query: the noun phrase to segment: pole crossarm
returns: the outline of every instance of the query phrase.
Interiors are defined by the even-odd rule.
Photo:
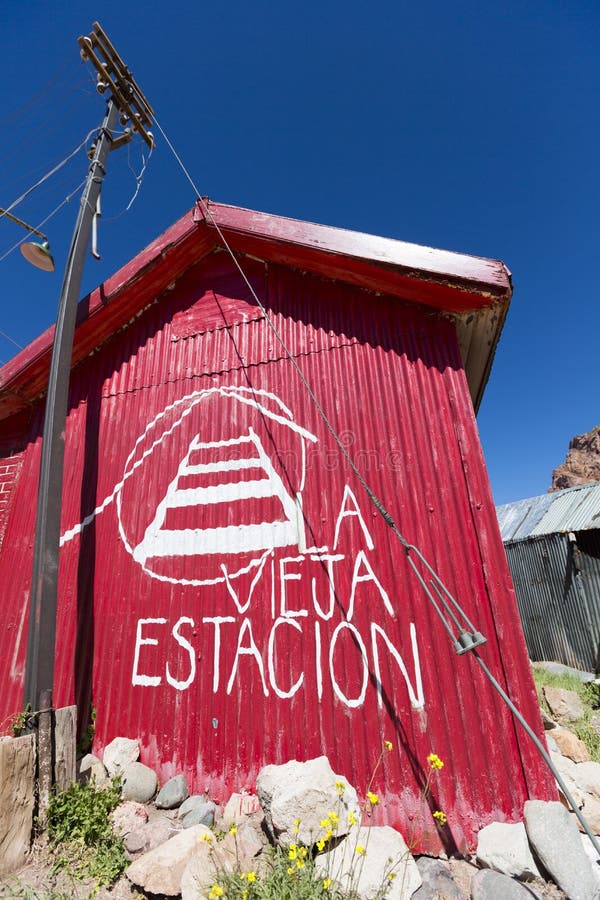
[[[123,120],[130,121],[133,131],[138,132],[151,149],[154,144],[154,137],[148,129],[152,124],[153,110],[135,80],[131,72],[119,55],[98,22],[94,22],[90,35],[77,38],[82,58],[91,62],[98,74],[97,87],[100,93],[109,90],[117,105]]]
[[[20,225],[30,232],[38,236],[45,241],[47,240],[46,236],[40,231],[32,227],[22,220],[17,217],[13,214],[7,210],[0,208],[0,218],[5,217],[14,222]]]

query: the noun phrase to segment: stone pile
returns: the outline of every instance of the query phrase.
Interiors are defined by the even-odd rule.
[[[492,823],[479,832],[476,855],[470,860],[442,860],[423,856],[414,858],[399,832],[389,827],[364,827],[356,791],[343,776],[333,772],[327,758],[264,767],[258,775],[256,795],[234,793],[222,810],[203,795],[190,795],[185,777],[177,774],[159,789],[155,772],[140,763],[138,742],[119,737],[105,748],[103,761],[89,755],[80,762],[81,778],[94,777],[99,785],[115,774],[121,775],[123,801],[113,814],[115,828],[123,837],[131,863],[126,874],[133,888],[148,895],[206,900],[221,871],[261,873],[270,844],[286,849],[314,845],[333,809],[338,811],[334,840],[320,846],[316,861],[317,872],[344,890],[352,884],[359,898],[373,898],[385,883],[389,900],[531,900],[536,897],[540,900],[598,900],[600,896],[600,870],[590,839],[579,833],[574,816],[560,802],[527,801],[521,823]],[[563,721],[547,718],[550,751],[563,774],[572,779],[573,794],[586,810],[600,808],[600,765],[584,758],[576,762],[569,754],[582,755],[581,748],[567,739],[550,737],[566,729]],[[600,829],[600,819],[593,821],[596,834]],[[553,698],[560,706],[566,698]]]

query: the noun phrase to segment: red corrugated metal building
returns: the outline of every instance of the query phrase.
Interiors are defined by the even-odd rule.
[[[479,828],[492,820],[517,820],[525,798],[555,796],[544,765],[469,656],[458,657],[407,561],[403,547],[378,513],[338,446],[286,351],[290,352],[360,472],[411,543],[417,545],[488,640],[481,655],[535,728],[541,728],[524,642],[474,419],[511,295],[510,273],[500,263],[206,202],[196,207],[79,305],[66,436],[54,704],[77,703],[83,722],[92,704],[96,711],[95,752],[118,735],[140,738],[143,761],[159,770],[161,780],[184,771],[192,789],[223,801],[232,790],[252,787],[262,764],[324,755],[363,794],[385,739],[392,742],[371,786],[382,798],[374,819],[396,825],[420,849],[470,849]],[[2,636],[0,717],[4,722],[22,706],[35,508],[44,402],[52,340],[51,328],[0,371],[0,632]],[[420,796],[431,751],[446,762],[427,803]],[[220,229],[267,312],[261,309],[224,246]],[[445,810],[449,825],[436,829],[434,809]]]

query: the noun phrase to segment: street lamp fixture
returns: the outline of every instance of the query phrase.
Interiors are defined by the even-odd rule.
[[[53,272],[55,268],[53,258],[50,252],[49,243],[45,235],[8,211],[0,208],[0,218],[5,217],[25,228],[29,232],[36,235],[41,238],[41,243],[35,242],[29,242],[21,244],[20,248],[21,252],[25,259],[33,265],[45,271]]]
[[[20,250],[24,258],[34,266],[45,271],[53,272],[55,268],[53,258],[51,254],[48,241],[44,240],[42,243],[34,242],[28,242],[20,245]]]

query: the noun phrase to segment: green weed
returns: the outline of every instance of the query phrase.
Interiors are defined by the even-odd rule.
[[[296,867],[298,860],[291,861],[288,851],[281,848],[271,848],[268,852],[259,874],[252,871],[246,872],[220,872],[217,880],[212,885],[208,893],[209,900],[216,900],[221,897],[225,900],[318,900],[323,897],[332,900],[352,900],[357,895],[344,893],[336,889],[329,879],[324,879],[316,873],[313,857],[309,853],[301,862],[301,868]]]
[[[53,794],[48,808],[47,819],[48,835],[55,860],[53,866],[54,871],[65,870],[79,880],[93,879],[97,886],[112,884],[121,874],[127,865],[122,839],[113,831],[110,815],[120,801],[120,790],[119,779],[115,778],[108,789],[97,788],[93,781],[85,784],[73,784],[65,792]]]

